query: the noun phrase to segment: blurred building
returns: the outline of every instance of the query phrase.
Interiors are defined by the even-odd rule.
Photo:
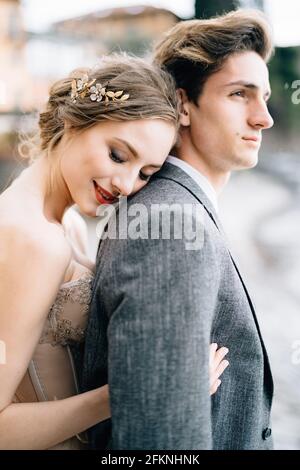
[[[24,85],[27,82],[28,76],[25,59],[24,49],[26,38],[23,26],[21,12],[20,1],[16,0],[0,0],[0,67],[1,71],[0,84],[0,112],[8,112],[20,108],[26,99],[24,92]]]
[[[74,36],[101,42],[105,47],[107,52],[120,49],[129,51],[136,54],[143,54],[148,49],[152,42],[158,38],[167,30],[177,23],[180,19],[177,15],[170,11],[165,9],[141,5],[122,8],[116,8],[95,12],[56,23],[53,28],[55,32],[74,35]]]
[[[22,0],[0,0],[0,65],[1,69],[0,86],[0,160],[10,160],[15,152],[16,133],[20,131],[27,131],[31,121],[23,119],[24,115],[40,109],[43,105],[47,98],[50,85],[60,77],[64,76],[77,67],[94,66],[103,54],[109,53],[113,50],[124,50],[139,55],[145,54],[153,41],[159,38],[161,34],[178,22],[180,18],[170,11],[143,5],[124,8],[116,8],[100,11],[54,23],[48,31],[38,33],[25,31],[22,16]]]
[[[48,31],[40,33],[25,32],[22,20],[22,11],[19,0],[0,0],[0,64],[2,72],[0,82],[0,113],[13,113],[28,112],[40,108],[47,96],[49,87],[52,82],[79,66],[94,66],[103,54],[122,49],[137,54],[143,54],[154,40],[158,38],[161,34],[181,19],[168,10],[145,6],[122,8],[118,8],[96,12],[55,23]]]
[[[28,40],[26,46],[27,65],[35,84],[35,96],[32,100],[34,104],[40,104],[42,94],[47,95],[49,84],[59,77],[67,74],[74,68],[95,65],[101,56],[112,51],[124,50],[139,55],[143,55],[155,40],[164,32],[178,22],[181,19],[169,10],[140,5],[132,7],[107,9],[90,13],[86,15],[70,18],[54,23],[48,31],[41,33],[28,33]]]

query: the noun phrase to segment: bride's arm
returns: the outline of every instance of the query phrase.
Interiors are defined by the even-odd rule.
[[[0,340],[6,345],[6,364],[0,364],[0,449],[45,449],[51,447],[109,417],[108,393],[107,386],[68,399],[39,403],[12,403],[15,392],[26,371],[40,337],[46,316],[54,301],[70,260],[70,254],[67,243],[58,228],[53,228],[53,233],[41,233],[37,230],[17,227],[0,228]]]
[[[49,448],[77,434],[110,417],[110,411],[108,401],[108,386],[106,385],[100,388],[64,399],[55,401],[31,403],[23,403],[11,404],[4,408],[0,414],[0,450],[8,450],[12,449],[17,450],[22,449],[41,450]]]

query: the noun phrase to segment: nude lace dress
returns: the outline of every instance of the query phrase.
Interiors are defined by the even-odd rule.
[[[83,266],[82,259],[80,264],[76,262],[77,266],[80,266],[80,273],[78,277],[62,284],[55,300],[47,316],[40,339],[24,377],[15,393],[14,402],[28,403],[57,400],[73,396],[80,392],[78,385],[78,377],[75,369],[74,352],[83,344],[92,292],[92,287],[94,276],[94,264],[90,261]],[[82,433],[55,446],[51,449],[83,449],[87,447],[86,433]]]

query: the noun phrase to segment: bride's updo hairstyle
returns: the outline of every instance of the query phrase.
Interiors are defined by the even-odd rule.
[[[43,155],[50,157],[51,153],[60,141],[66,130],[78,132],[85,130],[98,123],[109,121],[129,121],[158,118],[173,123],[174,127],[178,128],[178,107],[174,82],[170,75],[159,67],[148,63],[145,60],[121,54],[102,57],[100,63],[94,68],[82,68],[74,70],[69,76],[54,83],[51,88],[48,101],[44,110],[39,114],[38,129],[31,138],[27,137],[22,139],[19,148],[20,155],[32,161]]]

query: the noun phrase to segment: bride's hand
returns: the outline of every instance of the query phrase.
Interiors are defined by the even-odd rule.
[[[210,388],[210,395],[215,394],[221,382],[219,378],[229,364],[228,360],[224,360],[224,358],[228,352],[228,350],[226,347],[222,347],[217,350],[218,346],[215,342],[210,345],[209,362]]]

